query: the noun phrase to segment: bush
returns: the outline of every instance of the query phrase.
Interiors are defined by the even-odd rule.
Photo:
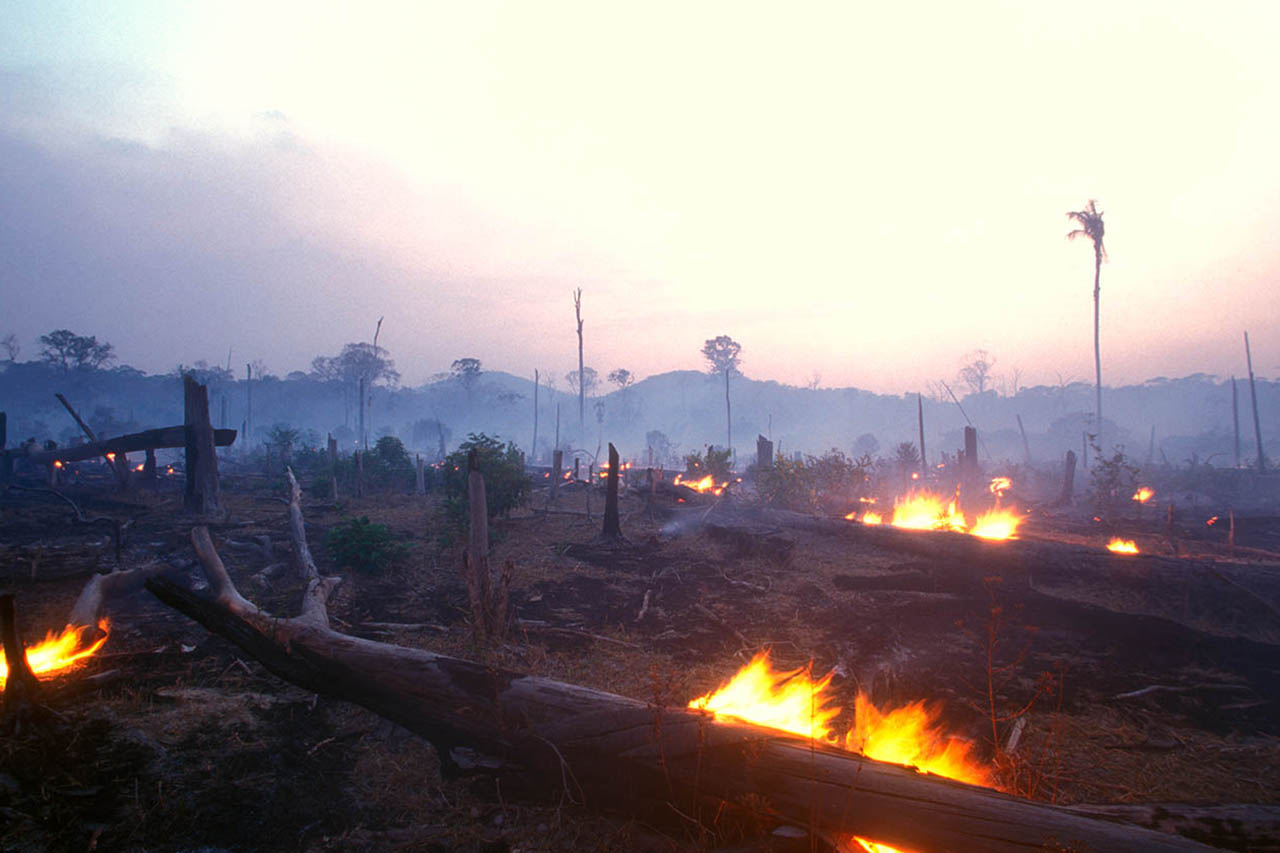
[[[455,452],[447,456],[441,469],[444,491],[443,509],[447,522],[464,531],[468,525],[468,486],[469,454],[473,449],[477,454],[479,468],[484,477],[488,517],[507,515],[526,500],[532,486],[532,480],[525,474],[523,456],[513,442],[503,444],[499,439],[483,434],[471,433]]]
[[[380,574],[407,557],[409,550],[407,545],[394,539],[389,527],[383,524],[371,523],[367,516],[347,519],[329,531],[325,540],[326,551],[339,567],[347,567],[366,574]]]
[[[1137,487],[1138,467],[1131,463],[1124,451],[1123,445],[1116,445],[1112,457],[1106,457],[1091,435],[1090,442],[1095,456],[1091,474],[1092,484],[1090,497],[1094,511],[1112,521],[1119,515],[1121,507],[1128,506]]]
[[[705,458],[699,451],[685,456],[687,478],[701,478],[710,473],[718,482],[726,481],[730,478],[731,470],[731,452],[728,448],[718,449],[713,446],[708,446]]]
[[[869,456],[852,459],[839,450],[834,448],[820,457],[808,456],[802,461],[788,459],[779,454],[773,467],[757,472],[756,487],[761,499],[769,505],[800,511],[848,512],[866,491],[867,473],[873,465]]]

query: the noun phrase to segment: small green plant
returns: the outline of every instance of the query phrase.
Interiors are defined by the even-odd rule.
[[[326,551],[339,567],[347,567],[364,574],[381,574],[407,557],[410,548],[404,543],[396,540],[387,525],[371,522],[366,515],[356,518],[349,518],[329,531],[325,540]]]
[[[721,449],[708,445],[705,457],[699,451],[685,456],[686,476],[691,478],[695,477],[700,478],[710,473],[718,481],[724,481],[729,479],[731,471],[731,451],[726,448]]]
[[[1109,458],[1096,443],[1096,436],[1090,435],[1089,439],[1094,453],[1094,462],[1091,474],[1092,485],[1090,495],[1094,511],[1112,521],[1120,514],[1120,508],[1128,505],[1137,487],[1138,466],[1131,463],[1124,451],[1123,445],[1117,445]]]
[[[468,522],[468,488],[469,456],[472,450],[476,451],[479,468],[484,477],[487,509],[489,518],[508,514],[526,500],[532,485],[531,479],[525,474],[523,456],[514,443],[506,443],[482,433],[471,433],[455,452],[446,457],[441,470],[444,492],[442,507],[447,523],[459,530],[466,530]]]

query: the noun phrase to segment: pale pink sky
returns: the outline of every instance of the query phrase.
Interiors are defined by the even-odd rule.
[[[17,3],[0,38],[0,139],[6,146],[0,213],[24,228],[0,248],[7,272],[0,335],[15,330],[34,354],[36,335],[62,325],[115,342],[123,361],[157,371],[181,361],[261,358],[281,374],[372,333],[375,321],[407,381],[417,383],[464,355],[518,374],[577,367],[570,290],[583,287],[588,365],[645,374],[699,366],[702,340],[723,333],[740,340],[748,375],[901,393],[954,375],[963,353],[982,346],[1029,384],[1092,378],[1092,254],[1087,243],[1067,243],[1067,212],[1096,197],[1105,213],[1110,260],[1102,269],[1104,380],[1110,384],[1191,373],[1243,374],[1242,329],[1250,329],[1259,374],[1280,375],[1280,240],[1280,59],[1280,11],[1272,4],[1111,3],[815,4],[676,3],[340,4],[304,3],[121,3]],[[194,309],[199,328],[168,319]]]

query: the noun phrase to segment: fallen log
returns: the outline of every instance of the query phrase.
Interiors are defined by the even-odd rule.
[[[186,444],[186,426],[174,426],[145,431],[79,445],[48,450],[29,450],[22,448],[12,448],[0,452],[16,458],[24,458],[34,465],[50,464],[55,461],[70,462],[86,460],[102,456],[108,453],[124,453],[155,449],[185,448]],[[236,431],[231,429],[215,429],[214,434],[214,444],[219,447],[231,446],[236,438]]]
[[[281,620],[263,612],[236,591],[203,526],[192,530],[192,543],[211,585],[212,597],[204,597],[161,577],[146,584],[159,599],[236,644],[275,674],[306,689],[360,704],[434,742],[446,762],[454,746],[469,746],[500,759],[506,767],[549,780],[580,802],[643,812],[647,805],[675,807],[698,820],[715,820],[722,810],[804,826],[836,843],[854,834],[921,851],[1029,851],[1048,844],[1078,849],[1175,851],[1211,849],[1181,837],[1101,820],[870,759],[795,736],[683,708],[665,708],[597,690],[506,671],[422,650],[369,641],[336,632],[314,614],[325,607],[323,596],[306,596],[301,617]]]

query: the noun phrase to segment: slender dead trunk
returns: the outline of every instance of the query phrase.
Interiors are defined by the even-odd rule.
[[[1233,375],[1231,378],[1232,398],[1233,423],[1234,445],[1234,466],[1238,469],[1241,465],[1240,434],[1239,412],[1238,399],[1238,391],[1236,379]]]
[[[733,446],[732,441],[731,411],[730,404],[730,369],[725,369],[725,390],[726,404],[727,426],[727,445],[731,455]]]
[[[538,403],[540,380],[539,370],[535,369],[534,404],[533,437],[531,448],[532,461],[536,464],[538,457],[537,443],[539,419],[539,408]]]
[[[922,395],[918,392],[917,396],[918,408],[918,422],[920,449],[920,470],[922,481],[927,475],[928,469],[925,445],[925,435],[923,413]]]
[[[1261,432],[1254,373],[1252,366],[1251,352],[1247,330],[1244,337],[1246,352],[1255,435],[1257,455],[1257,465],[1260,473],[1264,473],[1266,469],[1266,463]]]
[[[583,321],[581,317],[581,301],[582,291],[579,287],[574,293],[574,303],[577,326],[578,348],[578,367],[580,434],[585,427],[585,396],[583,342]]]
[[[1020,414],[1016,414],[1016,418],[1024,447],[1024,455],[1025,463],[1029,469],[1032,463],[1028,439]]]
[[[1096,382],[1096,410],[1099,445],[1103,447],[1102,438],[1102,394],[1100,348],[1100,268],[1102,260],[1102,249],[1099,243],[1095,240],[1094,244],[1095,254],[1094,321],[1094,339]]]

